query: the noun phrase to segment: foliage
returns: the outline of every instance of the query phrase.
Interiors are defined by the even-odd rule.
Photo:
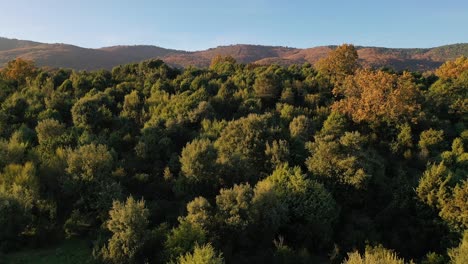
[[[376,246],[363,251],[365,244],[381,244],[395,249],[399,256],[423,263],[443,263],[449,260],[463,262],[464,242],[457,246],[458,239],[467,228],[467,200],[468,188],[466,107],[468,80],[465,57],[445,64],[435,74],[361,68],[355,47],[343,44],[314,66],[309,64],[288,66],[241,64],[229,57],[217,56],[209,68],[174,69],[158,59],[118,66],[111,71],[78,71],[38,68],[31,62],[18,59],[7,65],[0,73],[0,226],[0,259],[15,263],[14,257],[26,262],[70,262],[73,255],[66,239],[79,239],[88,245],[77,245],[76,260],[115,263],[224,263],[300,263],[343,262],[346,252],[352,252],[347,259],[348,263],[403,263],[402,259],[391,251]],[[44,259],[30,249],[63,243],[67,248],[55,255],[45,248]],[[31,259],[20,256],[31,251]],[[89,251],[94,243],[93,257]]]
[[[338,83],[342,81],[347,75],[351,75],[357,70],[359,66],[358,61],[358,56],[356,48],[352,45],[348,44],[343,44],[335,49],[329,53],[327,57],[321,59],[316,63],[316,67],[319,72],[323,75],[329,78],[332,83]]]
[[[452,264],[459,264],[466,263],[468,260],[468,231],[465,231],[462,239],[458,247],[450,249],[448,253],[449,256]]]
[[[188,253],[185,255],[179,257],[177,261],[178,264],[222,264],[225,262],[224,261],[221,254],[218,255],[215,250],[210,244],[205,244],[207,245],[199,246],[195,246],[193,253]]]
[[[137,263],[136,259],[137,255],[144,244],[147,234],[147,229],[149,212],[145,205],[144,200],[136,201],[133,197],[129,197],[125,203],[114,201],[112,208],[109,212],[110,219],[107,221],[106,226],[109,231],[112,232],[112,236],[109,240],[107,246],[102,249],[102,257],[103,259],[112,263]]]
[[[343,264],[371,264],[375,263],[388,264],[405,264],[404,260],[400,258],[391,250],[386,249],[381,246],[375,247],[366,247],[365,253],[362,255],[358,252],[348,253],[348,259]]]
[[[359,70],[355,74],[347,77],[341,86],[336,87],[333,91],[335,96],[343,97],[344,98],[334,103],[333,108],[352,117],[353,121],[358,122],[367,122],[373,124],[386,123],[394,123],[408,121],[415,122],[420,105],[418,101],[419,92],[409,73],[405,73],[400,76],[381,71]]]

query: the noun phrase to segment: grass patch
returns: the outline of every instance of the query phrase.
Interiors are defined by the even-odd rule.
[[[57,246],[39,249],[31,249],[15,252],[0,256],[0,264],[76,264],[81,264],[92,263],[92,251],[89,247],[89,243],[85,240],[71,239],[73,240],[66,240]]]

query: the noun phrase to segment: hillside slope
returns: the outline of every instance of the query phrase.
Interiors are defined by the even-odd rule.
[[[202,67],[208,66],[212,58],[218,55],[229,55],[235,58],[238,62],[245,63],[270,64],[275,63],[283,65],[301,64],[307,62],[314,63],[327,54],[335,46],[327,46],[302,49],[272,46],[250,45],[240,45],[221,46],[201,51],[190,52],[145,45],[127,46],[116,46],[97,49],[91,49],[65,44],[48,44],[14,39],[0,38],[0,67],[10,60],[19,57],[33,60],[40,66],[73,68],[79,70],[91,70],[103,68],[108,69],[118,65],[154,58],[159,58],[174,66],[181,67],[193,66]],[[427,49],[400,49],[373,47],[357,47],[361,63],[367,67],[391,67],[398,70],[407,69],[420,71],[431,70],[441,65],[444,61],[458,57],[462,55],[468,56],[468,43],[463,44],[456,44]]]

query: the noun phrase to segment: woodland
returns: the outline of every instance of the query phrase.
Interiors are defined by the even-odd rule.
[[[378,263],[467,264],[468,257],[468,58],[462,57],[445,63],[435,71],[415,72],[360,66],[356,47],[344,43],[314,65],[308,63],[291,66],[243,64],[228,56],[216,56],[207,68],[174,68],[157,59],[115,67],[111,70],[80,71],[37,67],[33,61],[20,58],[10,61],[0,72],[0,263],[14,263],[18,252],[47,248],[73,241],[81,242],[84,258],[71,258],[60,263],[178,263],[182,264],[259,263]],[[78,249],[72,246],[66,249],[73,255]]]

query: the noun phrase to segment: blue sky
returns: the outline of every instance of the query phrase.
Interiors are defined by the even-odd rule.
[[[77,0],[73,1],[55,0],[0,0],[0,36],[51,43],[64,43],[93,48],[115,45],[149,44],[170,48],[189,50],[199,50],[217,46],[242,43],[247,44],[278,45],[302,48],[333,44],[352,43],[356,45],[393,47],[432,47],[446,44],[468,42],[468,1],[456,0],[435,1],[431,0],[392,0],[388,1],[350,0],[345,1],[329,0],[317,1],[295,0],[197,0],[189,1],[173,0],[163,1],[135,0],[131,1],[109,0]]]

